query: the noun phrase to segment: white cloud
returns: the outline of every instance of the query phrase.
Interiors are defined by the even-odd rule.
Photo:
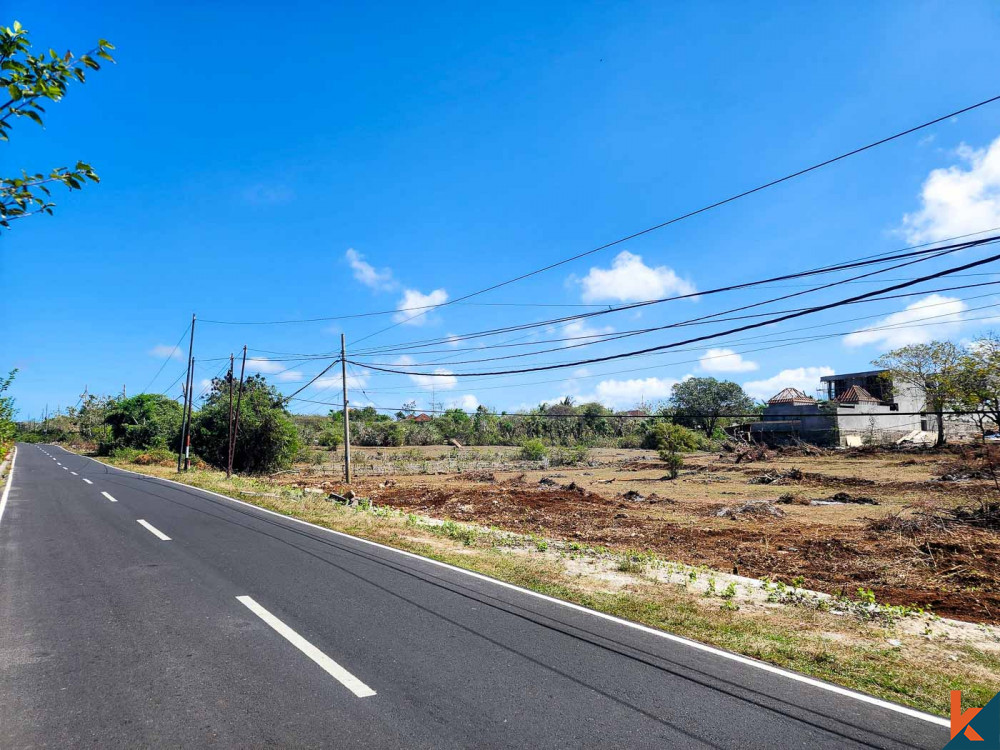
[[[911,243],[929,242],[985,230],[1000,226],[1000,136],[985,149],[974,149],[964,144],[956,150],[962,164],[933,170],[923,184],[921,194],[922,207],[916,212],[904,215],[903,230]]]
[[[285,363],[271,360],[267,358],[259,357],[255,357],[246,359],[246,373],[252,373],[274,375],[276,380],[280,382],[297,382],[302,380],[304,376],[302,372],[297,370],[288,370]],[[236,360],[235,366],[237,373],[240,366],[239,360]]]
[[[150,355],[158,358],[170,358],[179,360],[183,358],[179,347],[172,347],[168,345],[158,344],[152,348],[149,352]]]
[[[595,327],[589,326],[583,321],[578,320],[567,323],[561,327],[558,332],[558,338],[571,339],[560,343],[563,347],[591,343],[595,343],[599,342],[601,337],[614,332],[614,328],[610,326]],[[550,332],[554,329],[549,328]]]
[[[457,384],[458,379],[452,374],[452,371],[439,367],[432,370],[438,376],[418,374],[408,374],[409,379],[418,386],[426,390],[453,390]],[[405,355],[400,357],[396,360],[396,364],[406,366],[414,364],[414,360],[410,357]]]
[[[457,408],[469,412],[475,411],[479,405],[479,402],[476,396],[472,394],[466,394],[449,401],[446,408]]]
[[[399,286],[393,277],[391,269],[386,268],[379,270],[364,260],[364,256],[351,247],[344,253],[348,263],[352,269],[354,278],[366,286],[378,290],[391,290]]]
[[[445,303],[448,299],[448,293],[443,289],[436,289],[425,295],[417,290],[406,289],[397,305],[398,312],[393,316],[396,322],[417,326],[425,324],[430,318],[431,307]]]
[[[283,363],[273,361],[267,358],[248,358],[246,361],[246,371],[251,373],[274,374],[286,369],[286,367]]]
[[[747,372],[759,369],[758,363],[750,360],[744,360],[741,355],[729,348],[710,348],[699,360],[700,368],[707,372]]]
[[[446,342],[445,342],[448,346],[455,347],[459,346],[462,340],[460,337],[452,333],[448,333],[446,337]]]
[[[681,381],[671,378],[648,377],[650,378],[621,380],[614,379],[604,380],[596,384],[592,393],[572,395],[576,403],[598,402],[610,408],[621,410],[635,408],[642,402],[649,404],[670,398],[673,385]]]
[[[643,264],[642,257],[623,250],[615,258],[610,269],[592,267],[589,272],[580,282],[583,289],[582,297],[585,302],[612,300],[624,302],[640,301],[678,294],[693,294],[696,290],[694,284],[679,277],[671,268],[664,266],[653,268]]]
[[[852,333],[844,338],[844,345],[851,347],[877,344],[886,349],[892,349],[911,344],[926,343],[935,339],[950,337],[963,325],[963,314],[967,306],[961,299],[935,294],[931,294],[907,306],[904,310],[891,314],[870,326]],[[926,323],[918,322],[926,319]]]
[[[349,390],[358,390],[366,387],[370,378],[370,372],[362,370],[358,372],[349,373],[347,377],[347,386]],[[315,381],[314,386],[320,389],[338,391],[342,391],[342,379],[341,374],[337,373],[336,375],[321,377]]]
[[[820,377],[836,374],[834,368],[825,366],[817,367],[802,367],[783,370],[773,377],[761,380],[745,382],[742,387],[751,397],[767,400],[783,389],[789,387],[797,388],[802,391],[808,396],[815,396],[820,384]]]

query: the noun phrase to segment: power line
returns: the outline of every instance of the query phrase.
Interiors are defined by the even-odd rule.
[[[909,247],[887,254],[878,259],[864,258],[824,267],[797,272],[755,281],[718,287],[708,290],[609,307],[605,310],[492,329],[453,336],[379,347],[355,352],[355,356],[365,356],[376,353],[397,352],[429,345],[451,343],[516,331],[554,325],[597,317],[618,312],[632,310],[676,300],[698,298],[760,286],[769,282],[787,280],[830,273],[911,258],[948,254],[947,252],[967,249],[996,242],[1000,236],[991,236],[984,238],[929,248],[925,245]],[[800,293],[774,298],[775,301],[806,293]],[[894,268],[890,267],[880,271],[885,272]]]
[[[422,413],[433,414],[459,413],[469,416],[488,416],[502,418],[543,419],[609,419],[632,420],[659,419],[697,419],[702,418],[755,419],[760,420],[764,415],[759,412],[721,413],[693,413],[629,415],[625,414],[607,414],[593,415],[574,413],[526,412],[472,412],[456,408],[452,409],[438,409],[418,410]],[[977,410],[944,411],[944,416],[992,415],[992,412]],[[922,411],[891,411],[892,416],[924,416],[937,414],[932,409]],[[321,401],[301,398],[294,398],[290,400],[306,403],[337,407],[343,409],[343,403]],[[403,411],[403,407],[379,407],[372,404],[369,408],[379,411],[393,413]],[[846,417],[859,417],[877,416],[877,414],[861,413],[857,414],[828,415]],[[788,419],[794,419],[794,415],[788,414]]]
[[[708,340],[733,333],[758,328],[849,304],[857,300],[884,294],[948,275],[955,272],[980,266],[1000,259],[1000,254],[948,269],[870,292],[766,320],[748,324],[726,331],[695,337],[681,341],[633,351],[565,363],[536,366],[514,370],[467,373],[448,373],[448,377],[493,376],[515,374],[565,368],[631,357],[652,352],[665,350],[692,343]],[[444,377],[443,373],[411,373],[406,371],[367,364],[355,363],[372,370],[402,374],[425,375],[429,377]]]
[[[809,173],[911,134],[954,117],[974,110],[999,100],[1000,94],[904,130],[810,166],[694,210],[688,212],[647,228],[539,268],[478,290],[435,306],[432,309],[451,305],[517,282],[658,230],[701,214]],[[355,341],[356,344],[380,334],[401,324],[397,322]],[[430,310],[426,310],[413,317],[420,317],[427,314]]]
[[[154,376],[144,388],[140,391],[140,395],[146,393],[150,387],[156,380],[162,372],[166,365],[178,349],[185,336],[190,328],[190,323],[188,323],[177,342],[166,357]]]

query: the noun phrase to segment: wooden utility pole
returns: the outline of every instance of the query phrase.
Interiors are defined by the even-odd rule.
[[[233,427],[231,442],[229,453],[229,459],[227,467],[227,476],[231,476],[232,472],[239,428],[241,404],[243,391],[245,366],[247,351],[247,346],[244,344],[243,351],[241,369],[235,416],[235,423]]]
[[[192,318],[190,330],[188,366],[188,372],[186,380],[185,401],[182,416],[181,444],[179,450],[177,471],[181,472],[182,458],[184,462],[184,469],[187,470],[189,463],[189,447],[190,441],[189,437],[190,417],[193,398],[193,379],[194,369],[193,346],[196,319],[196,315],[192,313]]]
[[[193,356],[190,361],[191,365],[191,373],[189,381],[189,396],[187,409],[184,452],[184,471],[188,471],[190,464],[190,445],[191,443],[190,432],[193,408],[193,401],[194,397],[193,390],[195,359]]]
[[[229,389],[229,408],[228,429],[227,452],[227,479],[231,477],[233,442],[233,388],[234,366],[234,357],[231,352],[230,359],[230,366],[227,377]]]
[[[349,411],[347,376],[346,347],[345,336],[342,332],[341,337],[342,384],[343,388],[343,415],[344,429],[345,483],[351,484],[351,465],[350,442]]]

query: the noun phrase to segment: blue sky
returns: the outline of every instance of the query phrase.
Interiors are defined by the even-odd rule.
[[[989,2],[797,4],[754,8],[741,4],[597,3],[470,5],[193,3],[174,5],[26,3],[7,3],[5,23],[20,19],[38,46],[83,51],[101,36],[114,42],[118,59],[50,108],[45,130],[20,122],[4,150],[4,174],[87,160],[101,173],[101,185],[58,197],[55,217],[24,220],[0,239],[0,369],[21,368],[14,392],[24,417],[75,403],[80,392],[142,391],[191,318],[244,321],[322,317],[394,309],[414,301],[450,299],[576,253],[1000,92],[1000,8]],[[748,280],[1000,226],[999,103],[789,183],[470,301],[564,305],[609,304]],[[509,378],[438,378],[434,394],[441,404],[514,408],[561,396],[596,397],[619,409],[663,398],[684,375],[711,374],[736,380],[760,397],[790,385],[813,389],[820,373],[863,369],[885,348],[932,335],[964,340],[993,325],[987,288],[869,304],[785,325],[782,331],[863,316],[870,318],[820,330],[835,331],[934,318],[936,326],[873,332],[756,352],[751,345],[722,341],[691,351]],[[324,352],[339,348],[340,330],[353,342],[394,322],[391,316],[280,326],[197,326],[198,381],[215,374],[230,351]],[[388,345],[546,318],[580,308],[455,305],[381,333],[363,345]],[[568,334],[660,324],[762,299],[770,290],[659,305],[641,313],[606,316]],[[432,397],[427,380],[356,369],[351,384],[365,386],[354,400],[392,407],[414,398],[425,408]],[[548,362],[665,343],[677,335],[668,332],[533,359]],[[264,372],[293,367],[279,384],[289,394],[318,372],[324,363],[256,363]],[[166,390],[185,365],[171,358],[149,390]],[[325,380],[302,396],[333,401],[339,381]],[[489,356],[463,352],[413,360]],[[322,406],[297,402],[296,411],[325,411]],[[398,363],[398,353],[371,360]]]

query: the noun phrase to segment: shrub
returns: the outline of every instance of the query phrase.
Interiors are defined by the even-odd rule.
[[[680,425],[668,422],[658,422],[652,431],[655,442],[653,447],[658,450],[670,449],[678,453],[698,451],[707,447],[708,441],[696,432]]]
[[[291,466],[300,446],[298,434],[290,415],[285,408],[281,394],[260,375],[252,375],[245,381],[241,405],[238,438],[234,455],[234,469],[245,473],[266,473]],[[216,378],[202,408],[195,417],[192,429],[192,448],[210,463],[218,467],[225,467],[228,456],[229,424],[229,379]]]
[[[587,460],[589,450],[587,446],[582,445],[578,445],[573,447],[560,449],[556,450],[551,460],[551,465],[555,466],[559,465],[574,466]]]
[[[178,446],[183,412],[181,406],[175,401],[159,394],[143,394],[117,402],[105,416],[105,422],[110,428],[109,440],[100,446],[100,452],[108,453],[120,448],[135,448],[144,450],[154,448],[169,448]]]
[[[540,439],[532,439],[526,441],[522,444],[519,456],[522,460],[537,461],[544,459],[547,454],[547,449]]]

